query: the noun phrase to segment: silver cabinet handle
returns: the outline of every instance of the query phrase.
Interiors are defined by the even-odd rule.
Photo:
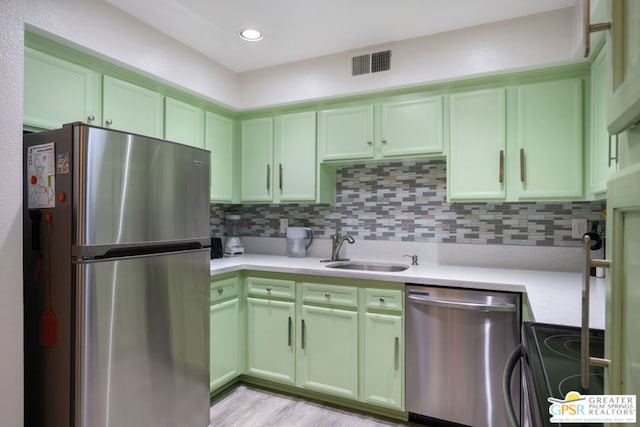
[[[87,122],[91,123],[92,122],[95,120],[95,116],[92,114],[90,114],[87,118]]]
[[[330,293],[326,292],[328,293],[325,293],[325,297],[328,299],[330,299],[330,295],[331,297]]]
[[[112,125],[112,123],[113,123],[111,119],[106,119],[105,121],[105,125],[108,126]]]
[[[382,144],[386,145],[388,141],[386,141],[388,140],[383,138],[381,141]]]
[[[217,291],[219,295],[222,295],[224,291],[224,290],[223,288],[219,288]]]
[[[395,337],[394,342],[394,369],[397,370],[399,369],[399,337]]]
[[[279,188],[281,192],[283,189],[283,167],[281,163],[279,165]]]
[[[369,146],[373,145],[373,141],[371,140],[367,140],[367,145],[371,145]]]
[[[292,343],[292,319],[289,315],[288,320],[288,346],[291,347]]]
[[[306,339],[305,334],[305,321],[303,318],[301,321],[301,348],[304,349],[305,349],[305,343]]]
[[[587,234],[583,238],[583,243],[585,254],[585,262],[583,272],[582,309],[581,338],[581,384],[583,388],[589,389],[589,369],[590,365],[604,367],[608,367],[611,360],[595,357],[591,357],[589,353],[589,320],[590,312],[589,308],[590,292],[590,271],[591,267],[610,267],[611,262],[608,260],[593,260],[591,257],[591,239]]]
[[[504,183],[504,150],[500,150],[499,157],[499,183]]]
[[[380,296],[379,301],[382,305],[383,304],[385,303],[385,299],[381,297]]]
[[[520,180],[523,184],[525,181],[525,159],[524,148],[520,148]]]
[[[414,293],[409,293],[407,298],[421,304],[441,307],[473,311],[490,312],[515,312],[517,308],[515,304],[487,304],[457,301],[440,300],[440,299],[424,296],[424,294]]]
[[[270,295],[272,288],[269,286],[267,286],[266,289],[266,290]]]
[[[270,166],[268,163],[267,166],[266,186],[268,193],[270,190],[270,176],[271,172],[270,170]]]
[[[617,165],[618,161],[619,147],[618,134],[616,134],[609,137],[608,152],[608,167],[611,167],[612,161],[615,161]],[[612,156],[612,137],[615,136],[615,156]]]

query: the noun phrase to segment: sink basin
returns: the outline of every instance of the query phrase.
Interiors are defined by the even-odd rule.
[[[369,271],[384,272],[396,272],[403,271],[409,268],[409,266],[404,264],[397,264],[376,262],[356,261],[340,261],[325,265],[328,268]]]

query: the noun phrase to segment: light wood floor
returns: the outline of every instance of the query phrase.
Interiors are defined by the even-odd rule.
[[[287,427],[313,427],[317,426],[328,427],[403,427],[413,425],[393,420],[376,418],[372,416],[341,409],[296,397],[273,392],[241,384],[215,400],[210,410],[211,427],[264,427],[268,426]]]

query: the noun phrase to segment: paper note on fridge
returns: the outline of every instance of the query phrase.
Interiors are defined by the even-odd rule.
[[[52,142],[50,143],[29,147],[27,155],[28,204],[28,208],[55,208],[55,170],[56,166],[55,151],[55,144]]]

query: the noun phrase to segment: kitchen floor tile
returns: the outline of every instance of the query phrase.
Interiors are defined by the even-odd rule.
[[[401,427],[415,425],[394,420],[379,418],[330,406],[296,397],[265,390],[241,384],[216,399],[212,404],[210,411],[210,427],[304,427],[320,426],[325,427]]]

